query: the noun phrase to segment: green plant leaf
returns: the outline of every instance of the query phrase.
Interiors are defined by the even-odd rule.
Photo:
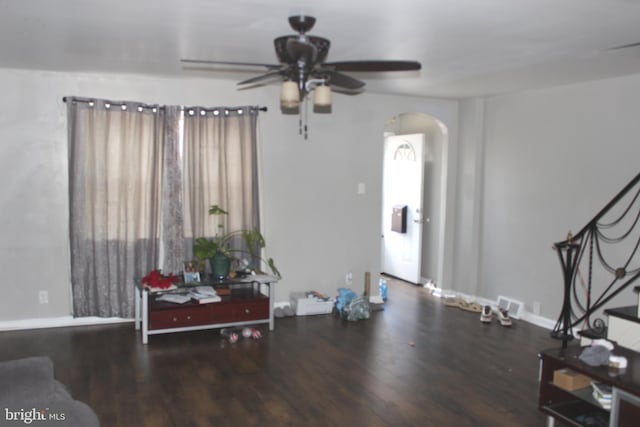
[[[226,215],[229,213],[225,211],[217,205],[212,205],[209,210],[209,214],[212,215]]]
[[[269,258],[267,262],[268,266],[269,266],[273,273],[276,277],[281,278],[281,275],[279,271],[276,267],[272,258]]]
[[[217,231],[215,238],[210,238],[200,237],[195,239],[193,247],[193,252],[195,257],[202,260],[210,258],[219,253],[238,259],[242,259],[242,254],[249,255],[251,263],[257,262],[257,260],[268,265],[274,275],[280,278],[281,276],[272,258],[266,260],[261,257],[260,250],[266,247],[266,242],[260,231],[256,228],[249,230],[236,230],[225,233],[223,224],[216,223],[221,219],[215,218]],[[230,244],[236,236],[241,236],[246,249],[229,248]],[[210,215],[227,215],[227,212],[217,205],[211,205],[208,211]]]

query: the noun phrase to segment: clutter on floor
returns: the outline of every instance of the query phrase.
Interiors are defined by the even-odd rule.
[[[476,302],[468,301],[459,296],[444,296],[444,304],[448,307],[452,307],[471,312],[480,313],[480,322],[487,324],[491,324],[495,316],[501,326],[508,327],[512,326],[512,321],[510,316],[508,310],[500,307],[493,307],[490,305],[482,305]]]
[[[283,307],[278,307],[274,309],[274,317],[277,318],[294,317],[296,313],[294,309],[291,306],[287,305]]]
[[[256,340],[262,338],[262,332],[256,328],[245,327],[243,328],[225,328],[221,329],[220,334],[224,337],[232,344],[237,342],[240,337],[245,338],[250,338]]]

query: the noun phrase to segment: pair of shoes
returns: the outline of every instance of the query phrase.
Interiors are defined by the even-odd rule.
[[[498,319],[499,321],[502,326],[511,326],[512,322],[510,318],[507,310],[500,308],[499,307],[497,311]]]
[[[511,326],[512,322],[510,318],[507,310],[498,307],[495,311],[498,320],[502,326]],[[491,323],[493,319],[493,315],[494,311],[489,305],[484,305],[481,312],[480,321],[484,323]]]
[[[481,312],[480,321],[484,323],[491,323],[493,318],[493,312],[490,306],[488,305],[484,305]]]

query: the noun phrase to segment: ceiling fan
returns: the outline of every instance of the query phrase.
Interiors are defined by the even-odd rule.
[[[274,41],[275,51],[279,64],[269,64],[189,59],[181,59],[182,63],[262,67],[266,67],[266,73],[241,81],[236,84],[247,88],[268,83],[277,78],[281,83],[281,109],[285,113],[297,112],[300,103],[309,93],[314,92],[314,109],[318,112],[330,112],[331,104],[331,87],[339,92],[356,94],[365,86],[364,82],[342,72],[380,72],[421,70],[421,64],[416,61],[367,60],[325,62],[329,51],[330,43],[328,39],[316,36],[307,35],[317,21],[314,17],[302,15],[288,17],[290,26],[299,34],[277,37]]]

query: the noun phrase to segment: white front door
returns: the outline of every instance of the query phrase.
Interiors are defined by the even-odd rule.
[[[382,271],[388,274],[416,284],[420,282],[421,270],[423,215],[422,217],[425,153],[425,139],[424,134],[386,136],[384,146],[382,227]],[[406,206],[406,231],[393,231],[392,220],[396,208]]]

